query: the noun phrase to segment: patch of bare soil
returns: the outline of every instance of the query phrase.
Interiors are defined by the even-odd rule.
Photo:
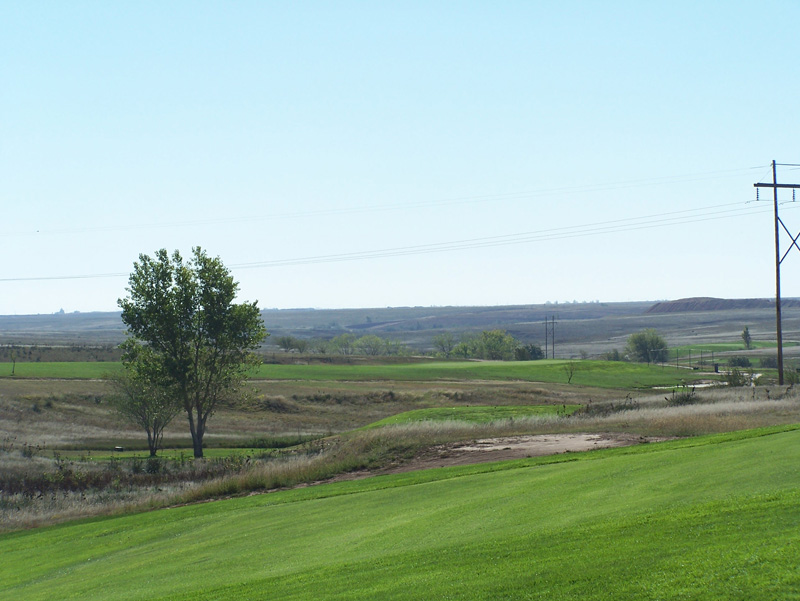
[[[479,439],[467,443],[461,442],[440,445],[427,449],[411,460],[383,471],[383,473],[396,473],[424,469],[517,459],[571,452],[578,452],[606,448],[629,446],[644,443],[662,441],[666,438],[650,437],[621,433],[582,434],[565,434],[533,435],[510,437]]]

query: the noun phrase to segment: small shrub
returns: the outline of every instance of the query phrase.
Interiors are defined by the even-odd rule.
[[[767,356],[760,359],[760,367],[765,368],[777,369],[778,363],[777,356]]]
[[[694,386],[690,390],[687,386],[680,389],[673,390],[671,397],[665,397],[665,398],[669,406],[680,406],[693,404],[698,402],[702,399],[696,394]]]
[[[632,398],[629,393],[624,400],[616,403],[612,402],[594,403],[590,399],[588,403],[572,413],[572,416],[591,417],[604,417],[618,412],[640,410],[640,403]]]
[[[751,367],[751,362],[749,358],[744,356],[735,356],[728,359],[728,364],[731,368],[744,367]]]
[[[132,474],[139,474],[143,473],[144,469],[143,462],[141,458],[134,456],[130,462],[130,470]]]
[[[24,443],[20,451],[21,455],[25,458],[29,459],[35,456],[41,449],[38,445],[36,446],[30,444]]]
[[[751,383],[751,375],[735,367],[733,367],[725,374],[724,379],[728,386],[735,387],[742,387]]]
[[[622,361],[623,357],[620,353],[618,349],[614,349],[604,353],[600,355],[600,360],[611,361]]]

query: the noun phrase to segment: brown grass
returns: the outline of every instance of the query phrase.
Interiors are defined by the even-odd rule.
[[[0,529],[12,529],[62,521],[88,515],[98,515],[300,485],[363,472],[374,472],[400,466],[426,449],[443,444],[486,438],[542,434],[615,432],[653,436],[689,436],[765,426],[800,422],[800,398],[792,387],[696,390],[690,405],[671,406],[667,392],[625,397],[625,393],[516,383],[479,383],[438,385],[420,382],[391,384],[349,383],[258,385],[259,389],[248,401],[225,407],[212,419],[210,440],[220,443],[278,434],[327,433],[324,440],[303,444],[284,453],[235,461],[188,461],[186,466],[172,465],[162,474],[131,473],[133,468],[125,463],[112,468],[102,463],[53,459],[53,447],[131,440],[143,435],[119,422],[106,401],[104,383],[0,382],[0,484]],[[399,412],[422,407],[501,404],[590,404],[592,411],[570,417],[545,416],[477,424],[454,421],[417,423],[342,433]],[[189,441],[180,418],[167,435]],[[15,484],[25,480],[27,488]]]

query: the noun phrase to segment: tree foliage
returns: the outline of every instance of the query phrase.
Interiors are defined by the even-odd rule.
[[[356,339],[354,335],[349,333],[344,333],[333,338],[330,343],[331,348],[338,354],[348,356],[353,354],[355,350],[355,341]]]
[[[116,393],[113,403],[115,407],[125,420],[145,430],[150,456],[155,457],[162,444],[164,430],[182,408],[165,389],[152,385],[150,381],[141,375],[140,366],[147,364],[147,349],[141,348],[137,358],[127,363],[128,369],[109,378]]]
[[[151,386],[175,401],[186,412],[192,437],[195,457],[203,457],[202,444],[207,422],[221,400],[237,394],[250,369],[260,362],[253,353],[267,334],[256,303],[233,303],[239,287],[219,258],[211,258],[199,247],[193,249],[193,257],[186,263],[177,251],[170,257],[165,249],[158,250],[154,256],[140,255],[129,278],[128,296],[118,301],[129,337],[123,345],[123,363]]]
[[[752,345],[752,338],[748,326],[745,326],[742,332],[741,336],[743,340],[746,349],[750,349]]]
[[[657,333],[655,329],[650,328],[633,334],[628,337],[626,349],[626,353],[630,360],[649,363],[654,362],[663,362],[667,361],[668,355],[668,347],[664,338]]]
[[[436,351],[446,358],[450,357],[456,344],[455,337],[451,332],[443,332],[434,336],[432,341]]]
[[[356,340],[354,344],[357,351],[361,354],[371,356],[386,355],[386,342],[381,338],[372,334],[368,334]]]
[[[459,343],[452,346],[449,356],[494,360],[529,360],[543,358],[544,353],[540,347],[534,344],[524,345],[505,330],[496,329],[483,331],[477,335],[470,333],[463,334]],[[439,348],[439,343],[434,338],[434,342]]]
[[[539,345],[533,344],[529,344],[523,345],[515,349],[515,359],[521,361],[539,360],[544,359],[544,351]]]
[[[291,336],[281,336],[276,339],[276,342],[280,348],[286,352],[289,352],[296,349],[296,339]]]

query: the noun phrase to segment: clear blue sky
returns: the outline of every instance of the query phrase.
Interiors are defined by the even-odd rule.
[[[774,255],[771,204],[755,202],[754,182],[770,180],[769,161],[800,163],[799,2],[780,2],[99,2],[20,2],[0,1],[0,251],[0,314],[115,310],[136,257],[164,248],[188,254],[196,244],[221,257],[241,284],[241,300],[257,300],[263,308],[497,304],[670,299],[692,296],[768,297],[774,294]],[[783,264],[784,295],[800,296],[799,251]],[[789,227],[800,232],[800,213],[787,204],[781,210]],[[800,182],[799,168],[780,168],[779,181]]]

